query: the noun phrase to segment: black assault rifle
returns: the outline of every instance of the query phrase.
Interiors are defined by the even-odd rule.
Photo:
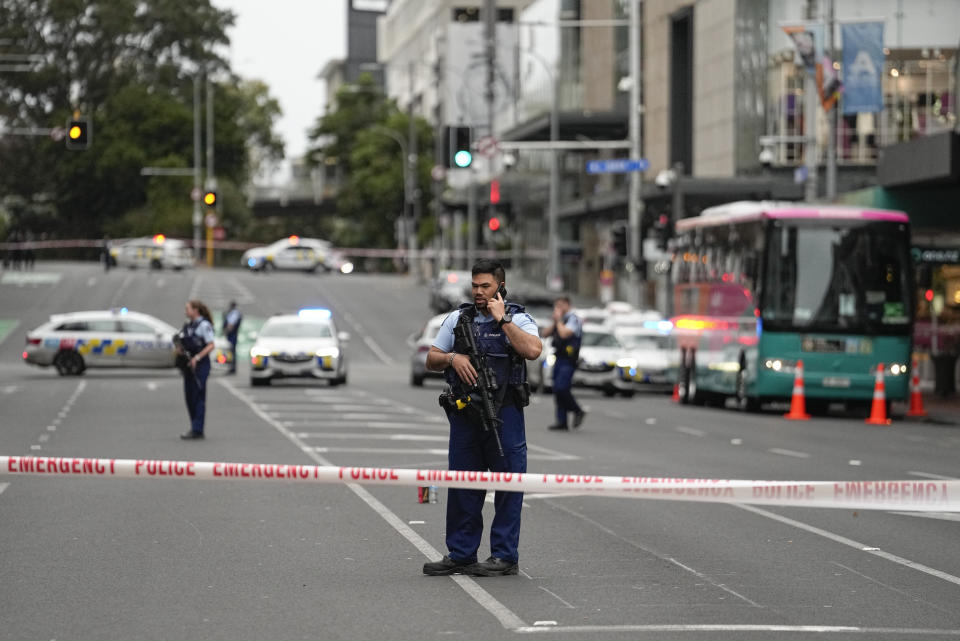
[[[499,429],[502,425],[502,421],[499,417],[494,403],[494,399],[499,389],[494,372],[487,366],[485,357],[478,349],[472,327],[473,323],[469,321],[457,323],[454,329],[455,342],[465,347],[464,353],[470,360],[472,365],[477,373],[477,382],[470,390],[471,400],[479,403],[481,427],[484,432],[492,432],[498,452],[501,457],[505,457],[499,435]]]

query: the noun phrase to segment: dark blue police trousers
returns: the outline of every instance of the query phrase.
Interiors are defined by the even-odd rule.
[[[480,426],[469,421],[457,411],[446,411],[450,423],[449,470],[512,472],[526,472],[527,452],[523,411],[511,403],[501,409],[500,417],[503,421],[500,437],[505,456],[501,458],[491,433],[484,432]],[[482,511],[487,491],[449,488],[448,493],[446,523],[446,542],[450,558],[458,562],[475,562],[483,533]],[[491,527],[490,542],[491,555],[511,563],[517,563],[523,492],[496,491],[494,502],[494,516]]]
[[[572,378],[577,364],[565,358],[556,358],[553,370],[553,389],[555,401],[557,424],[566,426],[569,412],[581,412],[581,408],[572,395]]]
[[[192,372],[188,371],[183,374],[185,399],[191,424],[191,430],[195,433],[202,434],[204,430],[206,385],[211,368],[210,358],[206,357],[198,361],[195,368]]]

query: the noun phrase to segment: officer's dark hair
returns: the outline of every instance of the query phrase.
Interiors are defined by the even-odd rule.
[[[479,274],[489,274],[493,275],[494,279],[497,283],[505,282],[505,270],[502,264],[498,261],[490,259],[480,259],[472,266],[471,275],[475,276]]]
[[[207,320],[208,322],[212,323],[212,315],[209,309],[202,301],[195,299],[187,301],[192,308],[198,312],[200,316]]]
[[[563,302],[569,305],[572,305],[571,300],[569,296],[567,295],[558,295],[554,300],[555,304],[557,302]]]

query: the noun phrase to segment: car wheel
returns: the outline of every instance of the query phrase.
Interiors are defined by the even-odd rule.
[[[264,261],[263,266],[262,264],[261,270],[266,273],[266,272],[270,272],[274,270],[275,266],[273,265],[272,261]]]
[[[635,394],[635,390],[622,390],[620,393],[623,397],[628,398],[633,398]]]
[[[413,373],[411,373],[410,382],[411,385],[417,387],[422,387],[424,384],[424,377]]]
[[[150,262],[150,268],[154,270],[158,270],[162,269],[162,264],[160,260],[155,259]]]
[[[270,380],[272,379],[266,378],[251,378],[250,383],[252,387],[265,386],[270,385]]]
[[[617,394],[617,390],[612,387],[605,387],[601,390],[604,397],[613,397]]]
[[[64,376],[81,375],[85,369],[85,364],[82,356],[78,353],[74,351],[62,350],[54,358],[53,363],[59,375]]]

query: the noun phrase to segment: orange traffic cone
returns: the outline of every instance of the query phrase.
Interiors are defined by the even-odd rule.
[[[679,384],[675,383],[673,387],[672,398],[671,396],[671,401],[675,402],[679,402],[680,398],[679,393]]]
[[[798,361],[796,367],[794,384],[792,394],[791,405],[789,413],[785,414],[784,418],[791,420],[810,420],[810,415],[806,413],[805,406],[805,398],[802,361]]]
[[[889,425],[891,422],[886,413],[885,385],[884,380],[884,366],[881,362],[877,368],[871,413],[869,417],[865,422],[868,424],[879,425]]]
[[[908,411],[906,412],[906,416],[911,417],[925,417],[926,413],[923,405],[922,394],[920,390],[920,386],[918,369],[918,363],[915,358],[912,363],[910,393],[910,402]]]

